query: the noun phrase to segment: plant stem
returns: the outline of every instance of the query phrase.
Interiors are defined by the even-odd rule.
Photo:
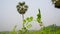
[[[22,20],[24,21],[24,14],[22,14]],[[24,27],[24,23],[23,24],[23,29]]]

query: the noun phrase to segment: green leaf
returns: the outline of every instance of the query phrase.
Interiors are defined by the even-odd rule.
[[[28,17],[25,19],[29,22],[31,22],[31,19]]]
[[[28,22],[29,18],[29,17],[27,17],[26,19]]]
[[[22,30],[20,30],[19,29],[18,34],[22,34]]]
[[[38,9],[39,13],[37,15],[37,22],[40,23],[41,23],[41,14],[40,9]]]
[[[32,15],[30,18],[31,22],[33,19]]]
[[[33,17],[30,17],[28,21],[29,22],[31,22],[33,19]]]
[[[29,24],[25,27],[30,28],[33,26],[30,24]]]
[[[39,12],[37,15],[38,18],[41,18],[41,14]]]
[[[40,23],[41,21],[41,19],[37,18],[37,22]]]
[[[24,25],[26,22],[26,20],[24,20],[23,23]]]

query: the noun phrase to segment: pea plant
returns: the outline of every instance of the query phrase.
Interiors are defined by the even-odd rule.
[[[22,14],[22,18],[24,22],[24,14],[26,13],[26,12],[28,8],[28,6],[24,4],[26,3],[24,2],[19,2],[17,6],[16,7],[19,14]],[[24,24],[23,22],[23,26],[22,31],[25,31],[26,29],[24,25]]]
[[[41,27],[42,29],[42,25],[44,27],[41,17],[41,13],[39,8],[38,11],[37,18],[35,19],[34,20],[33,16],[27,17],[28,18],[24,19],[23,24],[27,24],[25,25],[27,29],[27,30],[33,26],[30,24],[32,21],[37,21]]]
[[[41,16],[41,12],[40,9],[38,9],[39,13],[38,11],[37,18],[36,19],[39,24],[41,27],[41,29],[43,25],[44,26],[42,22]]]
[[[25,5],[25,2],[19,2],[18,5],[16,7],[19,14],[22,14],[23,24],[22,24],[23,26],[21,30],[18,31],[18,32],[16,32],[16,28],[17,26],[14,27],[13,32],[11,32],[10,34],[17,34],[18,33],[18,34],[23,34],[28,31],[28,29],[32,27],[31,22],[35,20],[36,21],[38,22],[40,26],[43,26],[42,20],[41,20],[41,12],[40,12],[40,9],[38,9],[38,14],[37,14],[37,18],[36,19],[34,19],[34,17],[33,16],[31,16],[24,19],[24,15],[26,12],[27,11],[28,7],[27,5]],[[33,19],[34,19],[34,20]]]

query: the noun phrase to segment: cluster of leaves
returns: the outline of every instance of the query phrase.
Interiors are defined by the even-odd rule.
[[[24,19],[23,23],[26,24],[24,23],[33,21],[33,17],[32,16],[30,17],[26,17],[28,18]]]
[[[28,31],[27,28],[31,28],[33,26],[29,23],[33,21],[33,17],[31,16],[31,17],[27,17],[26,19],[24,19],[23,23],[25,26],[21,30],[18,31],[18,34],[25,34]],[[26,24],[26,25],[25,24]]]
[[[24,19],[23,24],[26,24],[26,28],[29,28],[33,26],[30,24],[29,23],[33,21],[33,17],[32,16],[30,17],[26,17],[28,18]]]
[[[41,20],[41,16],[40,9],[38,9],[39,13],[37,15],[37,19],[36,19],[38,23],[42,23]]]
[[[25,32],[27,32],[27,28],[31,28],[32,27],[31,22],[33,21],[33,17],[31,16],[31,17],[28,17],[26,19],[23,20],[23,23],[26,26],[22,28],[23,29],[18,31],[18,34],[24,34]],[[37,19],[36,19],[38,23],[41,23],[41,13],[40,13],[40,9],[38,9],[39,13],[37,14]],[[16,29],[17,26],[15,26],[12,32],[10,32],[10,34],[17,34]],[[25,24],[26,24],[26,25]],[[23,32],[24,31],[24,32]]]

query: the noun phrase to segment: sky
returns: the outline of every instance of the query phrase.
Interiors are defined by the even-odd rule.
[[[41,11],[42,19],[44,26],[48,26],[54,24],[58,25],[59,27],[60,25],[60,9],[55,8],[51,1],[51,0],[0,0],[0,31],[11,31],[14,26],[17,25],[17,30],[21,29],[22,27],[22,15],[17,12],[16,4],[17,6],[18,4],[18,2],[22,2],[25,1],[26,5],[28,5],[28,7],[29,7],[27,11],[24,15],[25,18],[32,16],[35,18],[33,19],[35,19],[38,12],[38,9],[42,10]],[[34,22],[35,23],[32,22],[33,27],[31,28],[34,29],[38,29],[40,27],[38,23]]]

